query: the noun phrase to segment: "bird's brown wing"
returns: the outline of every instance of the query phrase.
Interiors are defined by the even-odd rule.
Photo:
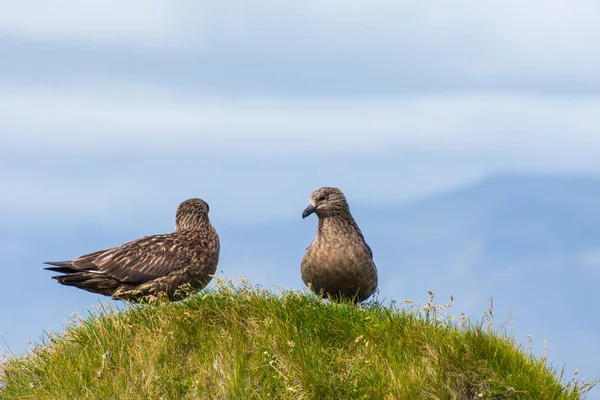
[[[97,271],[111,276],[125,283],[139,283],[165,276],[174,271],[188,264],[192,259],[200,256],[204,249],[188,238],[173,234],[148,236],[114,248],[89,254],[72,261],[72,265],[78,270]]]

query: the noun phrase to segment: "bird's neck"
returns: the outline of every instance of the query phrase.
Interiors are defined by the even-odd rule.
[[[352,215],[348,212],[340,212],[333,215],[325,216],[319,218],[317,233],[317,236],[324,238],[335,236],[346,236],[348,237],[357,235],[362,238],[362,234]]]
[[[178,232],[188,230],[199,231],[203,232],[204,231],[210,230],[212,226],[208,220],[199,220],[201,221],[193,220],[180,220],[182,221],[177,221],[176,226],[176,231]]]

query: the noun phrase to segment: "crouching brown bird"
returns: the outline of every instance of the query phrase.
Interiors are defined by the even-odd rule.
[[[363,236],[357,224],[351,214],[345,197],[341,190],[331,187],[324,187],[314,191],[310,197],[310,204],[304,211],[301,217],[305,218],[315,212],[319,218],[316,236],[306,251],[301,263],[301,273],[304,283],[317,294],[321,293],[336,302],[343,298],[350,299],[358,303],[363,301],[370,297],[376,289],[378,283],[377,272],[370,247],[366,244]]]
[[[180,300],[184,295],[179,288],[185,284],[194,290],[200,290],[206,286],[216,271],[220,249],[219,237],[208,216],[209,208],[207,203],[201,199],[193,198],[182,202],[178,207],[176,213],[176,227],[173,233],[148,236],[126,243],[120,246],[84,255],[74,260],[57,262],[44,262],[54,267],[44,268],[62,274],[52,277],[64,285],[73,286],[92,292],[124,300],[135,301],[165,293],[170,300]]]

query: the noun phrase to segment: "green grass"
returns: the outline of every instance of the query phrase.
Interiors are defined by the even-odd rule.
[[[307,293],[288,291],[276,293],[244,284],[240,288],[225,284],[177,303],[159,301],[118,311],[113,309],[100,309],[84,320],[73,320],[62,335],[52,335],[25,356],[7,358],[0,367],[0,399],[264,399],[268,398],[287,399],[578,399],[594,384],[575,381],[566,383],[542,361],[516,345],[512,339],[480,324],[461,323],[441,314],[443,307],[429,303],[421,309],[406,304],[387,306],[373,303],[362,306],[332,304]]]

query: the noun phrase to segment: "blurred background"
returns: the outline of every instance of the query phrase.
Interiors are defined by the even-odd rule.
[[[53,282],[41,262],[69,259],[146,235],[173,231],[175,207],[185,198],[201,197],[211,205],[211,219],[222,239],[220,270],[231,279],[244,275],[253,283],[303,289],[298,265],[316,230],[316,218],[300,218],[311,192],[321,186],[341,187],[374,254],[380,277],[379,301],[411,299],[423,305],[430,289],[441,304],[453,296],[452,312],[480,319],[493,297],[496,323],[513,321],[509,333],[539,356],[546,345],[550,363],[560,370],[566,362],[566,376],[599,378],[600,222],[600,4],[591,0],[424,1],[347,0],[257,1],[126,0],[122,1],[25,1],[4,3],[0,15],[0,339],[0,352],[23,353],[47,331],[60,331],[72,312],[82,315],[105,298]]]

